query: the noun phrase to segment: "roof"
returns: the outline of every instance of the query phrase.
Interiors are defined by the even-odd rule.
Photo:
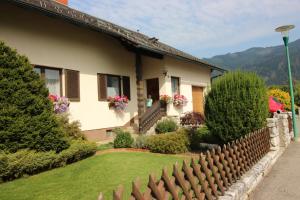
[[[61,18],[68,21],[68,22],[87,27],[92,29],[98,31],[105,33],[129,43],[139,49],[145,50],[164,55],[175,57],[189,61],[195,62],[199,64],[203,64],[213,69],[221,71],[226,71],[226,70],[211,64],[196,57],[179,50],[161,42],[160,42],[155,38],[151,38],[143,34],[139,33],[109,22],[79,11],[71,8],[62,4],[56,2],[52,0],[7,0],[9,1],[26,8],[37,10],[47,15],[54,16]]]

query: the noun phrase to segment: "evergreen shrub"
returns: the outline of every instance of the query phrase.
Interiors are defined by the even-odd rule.
[[[54,114],[52,104],[48,98],[48,90],[45,85],[44,81],[41,80],[38,74],[34,72],[32,66],[26,57],[20,55],[2,42],[0,42],[0,150],[15,152],[20,149],[26,148],[41,151],[48,151],[52,150],[57,152],[61,151],[69,146],[68,141]]]
[[[165,119],[162,119],[164,120],[158,122],[155,128],[155,132],[159,134],[163,133],[172,132],[176,131],[178,128],[178,127],[177,123],[173,120],[169,118]]]
[[[193,150],[199,150],[201,149],[200,144],[201,143],[217,144],[222,143],[218,140],[220,139],[211,133],[206,125],[204,125],[198,128],[193,128],[189,129],[188,133],[189,133],[190,148]]]
[[[186,131],[182,129],[178,130],[180,131],[163,134],[153,135],[148,137],[147,142],[147,148],[152,152],[156,153],[175,154],[187,152],[189,148],[189,140]]]
[[[129,132],[124,131],[120,129],[116,129],[115,131],[116,135],[116,138],[114,140],[114,148],[131,148],[134,142],[134,140],[130,134]]]
[[[235,72],[230,72],[219,78],[212,84],[211,90],[206,97],[205,106],[205,110],[206,124],[212,134],[218,137],[224,143],[226,143],[239,138],[253,131],[264,127],[268,116],[268,100],[266,87],[264,81],[254,73],[237,71]]]
[[[147,149],[147,140],[148,136],[144,135],[142,135],[138,136],[135,140],[134,145],[135,148],[142,149]]]
[[[81,126],[80,122],[76,120],[77,121],[70,121],[69,117],[69,113],[62,113],[60,114],[56,114],[56,116],[60,125],[62,128],[67,137],[71,139],[79,139],[86,140],[86,136],[83,133],[80,128]]]
[[[83,159],[92,155],[96,152],[96,147],[95,143],[90,142],[82,140],[74,140],[69,143],[71,144],[69,148],[57,153],[55,151],[41,152],[26,149],[20,150],[15,153],[0,152],[0,182],[7,181],[22,177],[22,176],[31,175],[58,167],[64,166],[67,164],[75,162]]]

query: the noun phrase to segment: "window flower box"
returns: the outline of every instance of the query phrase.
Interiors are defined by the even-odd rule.
[[[117,111],[124,111],[128,104],[128,98],[125,96],[115,96],[113,97],[108,97],[108,99],[109,105],[108,103],[109,108],[112,108],[116,110]]]
[[[168,95],[160,95],[160,99],[161,103],[165,104],[166,105],[172,103],[172,97]]]
[[[177,107],[181,107],[186,105],[188,101],[186,97],[183,95],[175,94],[173,98],[173,105]]]
[[[53,108],[55,113],[58,114],[64,113],[68,111],[70,103],[69,99],[65,97],[57,96],[59,95],[54,95],[50,94],[49,97],[48,97],[53,104]]]

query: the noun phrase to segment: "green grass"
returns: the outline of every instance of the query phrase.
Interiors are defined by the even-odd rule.
[[[111,142],[106,144],[102,144],[98,146],[97,145],[97,149],[98,151],[110,149],[114,148],[113,143]]]
[[[146,186],[149,174],[154,173],[158,178],[161,174],[161,170],[164,166],[168,167],[170,171],[172,165],[177,161],[181,161],[184,159],[181,157],[148,153],[129,153],[121,152],[119,153],[110,153],[92,157],[82,161],[60,168],[29,177],[20,179],[10,182],[0,184],[0,199],[7,200],[82,200],[96,200],[100,191],[104,193],[105,199],[112,199],[112,191],[117,188],[117,186],[121,184],[125,187],[126,197],[128,197],[131,190],[131,183],[136,177],[140,178],[143,186]]]

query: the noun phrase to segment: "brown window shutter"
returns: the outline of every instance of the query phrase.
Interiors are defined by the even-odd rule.
[[[98,84],[98,100],[101,101],[106,101],[107,99],[107,76],[104,74],[97,74]]]
[[[122,77],[123,83],[123,95],[127,96],[129,100],[131,99],[130,88],[130,77],[126,76],[124,76]]]
[[[80,75],[79,71],[71,70],[66,69],[65,72],[65,83],[66,97],[70,99],[68,100],[75,101],[80,101],[80,82],[79,75]]]

